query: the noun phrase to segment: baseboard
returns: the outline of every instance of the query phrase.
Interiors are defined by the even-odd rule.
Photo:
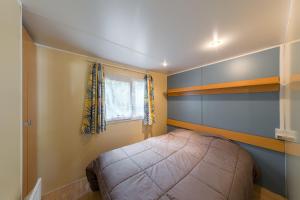
[[[86,177],[80,179],[63,186],[56,189],[48,193],[43,195],[42,198],[44,200],[77,200],[84,196],[85,195],[91,192],[87,179],[86,180]],[[253,200],[287,200],[286,198],[278,194],[272,192],[265,188],[258,185],[254,186],[253,196]]]
[[[75,181],[58,188],[43,195],[42,196],[42,200],[76,200],[80,198],[90,192],[91,192],[88,182],[86,177],[85,177]]]

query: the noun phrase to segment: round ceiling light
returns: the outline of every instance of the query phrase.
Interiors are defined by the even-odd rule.
[[[216,47],[220,46],[223,42],[222,40],[216,39],[212,41],[211,41],[209,45],[211,46],[209,47]]]
[[[162,64],[164,66],[162,67],[167,67],[168,64],[165,59]]]

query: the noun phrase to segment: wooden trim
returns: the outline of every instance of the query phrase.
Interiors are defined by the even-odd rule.
[[[291,82],[300,82],[300,74],[293,74],[292,76],[291,74],[290,81]]]
[[[287,200],[286,198],[280,195],[270,191],[267,189],[263,187],[258,185],[254,185],[253,196],[253,200]]]
[[[218,94],[241,93],[247,93],[274,92],[279,91],[280,87],[280,81],[279,77],[275,77],[261,78],[259,79],[230,82],[211,84],[200,86],[196,86],[180,88],[169,89],[167,93],[168,93],[168,96],[175,96],[190,95],[213,94]]]
[[[291,75],[289,82],[290,89],[294,91],[299,91],[300,89],[300,74],[295,74]]]
[[[187,122],[170,119],[168,119],[167,122],[168,125],[174,126],[178,127],[192,130],[202,132],[214,134],[222,136],[232,140],[252,145],[271,150],[279,152],[285,152],[285,146],[283,141],[278,140],[270,138],[268,138],[260,136],[252,135],[245,133],[238,132],[217,128],[211,127],[203,125],[195,124]]]
[[[287,154],[300,157],[300,144],[298,143],[290,142],[286,142],[285,145],[285,151]]]

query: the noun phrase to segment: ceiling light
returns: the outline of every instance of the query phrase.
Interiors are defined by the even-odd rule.
[[[162,64],[164,66],[162,67],[167,67],[168,64],[165,59]]]
[[[223,42],[222,40],[216,39],[210,42],[210,47],[216,47],[220,46]]]

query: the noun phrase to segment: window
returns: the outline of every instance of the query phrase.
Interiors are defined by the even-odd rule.
[[[143,119],[144,115],[144,94],[145,86],[143,78],[131,78],[124,76],[119,75],[115,76],[110,76],[108,75],[105,80],[106,114],[106,121],[124,120],[139,119]]]

